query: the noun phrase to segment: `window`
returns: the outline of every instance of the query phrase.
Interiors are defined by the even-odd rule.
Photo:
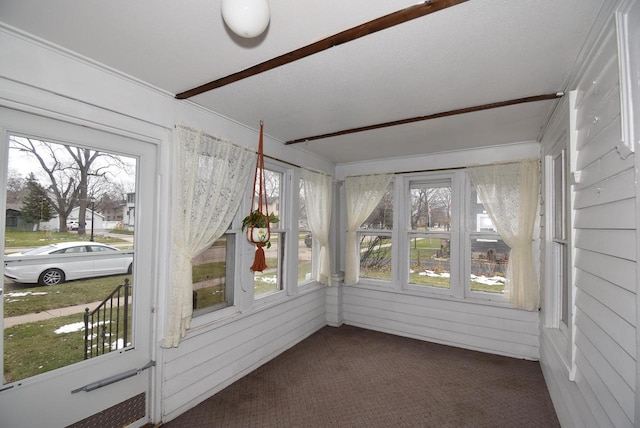
[[[234,287],[235,246],[236,234],[230,230],[212,244],[210,248],[201,254],[192,261],[193,303],[194,317],[233,305]]]
[[[302,284],[313,281],[313,256],[312,252],[313,240],[309,227],[306,208],[304,183],[301,178],[299,181],[299,187],[298,232],[298,284]]]
[[[575,115],[572,115],[569,126],[570,132],[562,132],[554,143],[550,145],[544,159],[544,219],[543,235],[545,240],[543,266],[544,318],[545,332],[552,341],[567,370],[568,379],[575,380],[576,371],[574,347],[575,343],[573,311],[572,259],[571,242],[572,237],[571,222],[571,190],[568,178],[575,159],[574,133],[577,126],[572,122]],[[572,91],[569,98],[571,107],[575,102],[576,92]]]
[[[286,230],[283,227],[286,221],[282,217],[284,212],[281,208],[281,195],[283,195],[284,172],[277,171],[273,169],[265,169],[265,184],[268,208],[269,215],[272,213],[279,217],[279,223],[270,225],[270,246],[263,247],[265,254],[265,258],[268,268],[261,272],[255,272],[254,277],[254,297],[258,297],[272,293],[283,289],[283,280],[284,274],[283,270]],[[258,199],[258,195],[256,195],[253,209],[257,209]]]
[[[510,248],[500,237],[484,207],[474,187],[470,186],[469,208],[470,232],[469,236],[470,244],[470,290],[473,292],[504,293],[506,278],[506,271],[509,258]]]
[[[552,280],[557,288],[559,296],[558,309],[561,330],[566,330],[569,320],[569,290],[568,267],[567,206],[567,200],[565,190],[567,186],[566,177],[566,162],[565,150],[561,150],[559,153],[552,157],[552,184],[550,188],[552,195],[551,199],[552,207],[552,261]]]
[[[392,277],[392,240],[393,218],[393,183],[391,183],[388,189],[376,207],[369,216],[362,224],[358,233],[360,252],[360,279],[364,278],[376,280],[390,281]]]
[[[408,229],[405,247],[409,255],[409,284],[447,289],[450,289],[451,268],[450,263],[451,249],[452,193],[451,178],[437,180],[415,181],[409,182],[409,187],[407,211]]]

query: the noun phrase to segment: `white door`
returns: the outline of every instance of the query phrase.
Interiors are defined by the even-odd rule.
[[[134,204],[138,214],[133,230],[124,231],[118,242],[124,251],[134,251],[133,272],[128,275],[67,281],[61,284],[37,287],[33,284],[19,284],[5,279],[1,307],[3,315],[1,323],[5,338],[0,342],[0,363],[4,376],[0,389],[0,426],[18,428],[22,427],[67,426],[86,419],[94,426],[125,425],[140,426],[149,421],[150,388],[153,366],[151,347],[154,337],[151,309],[155,274],[153,229],[156,224],[156,146],[151,139],[144,141],[0,107],[1,154],[1,183],[7,190],[0,199],[0,208],[8,214],[2,232],[4,253],[15,250],[12,245],[26,236],[38,236],[45,241],[59,238],[88,240],[88,236],[75,236],[55,230],[36,230],[50,214],[51,206],[59,203],[57,194],[77,185],[81,176],[51,178],[35,156],[45,158],[55,151],[59,161],[67,162],[71,153],[98,154],[102,161],[95,163],[85,192],[78,192],[72,204],[80,204],[83,194],[85,207],[90,196],[113,202],[115,189],[121,187],[125,208],[127,193],[135,194]],[[100,318],[91,325],[96,327],[88,339],[103,340],[102,348],[83,339],[83,313],[69,313],[50,319],[37,318],[44,313],[57,313],[57,308],[80,303],[80,307],[99,300],[113,288],[126,282],[132,286],[130,299],[116,299],[115,309],[127,314],[125,324],[118,318]],[[42,199],[41,213],[32,214],[26,201],[31,193],[29,188],[20,188],[21,178],[32,172],[39,184]],[[66,172],[78,173],[81,168],[74,169],[72,157]],[[20,150],[29,148],[28,143],[37,146],[35,154]],[[47,310],[36,310],[37,304],[48,304]],[[98,294],[79,295],[71,290]],[[24,238],[25,246],[37,246]],[[122,331],[127,332],[124,340],[118,338]],[[75,160],[76,167],[87,159]],[[37,301],[39,297],[50,299],[45,302]],[[102,233],[95,238],[108,239]],[[62,296],[62,301],[50,303]]]

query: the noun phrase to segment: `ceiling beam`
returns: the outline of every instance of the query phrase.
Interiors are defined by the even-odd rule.
[[[181,99],[186,99],[267,71],[290,63],[339,45],[394,26],[438,11],[470,0],[427,0],[422,3],[411,6],[338,33],[306,46],[266,61],[241,71],[177,94],[174,98]]]
[[[285,142],[285,145],[295,144],[334,137],[344,135],[406,124],[433,119],[497,108],[532,102],[556,99],[562,97],[565,93],[560,92],[556,93],[539,95],[498,102],[452,110],[444,112],[404,119],[345,130],[319,135],[301,138]]]

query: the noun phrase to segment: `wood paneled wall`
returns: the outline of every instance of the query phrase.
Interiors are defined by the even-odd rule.
[[[612,14],[582,68],[575,85],[575,130],[570,129],[567,117],[560,119],[567,132],[575,132],[575,152],[571,154],[579,180],[567,190],[572,192],[574,248],[572,289],[574,296],[574,337],[573,360],[567,362],[552,340],[553,328],[544,329],[541,338],[541,358],[544,373],[561,422],[565,426],[630,427],[634,425],[636,364],[636,288],[636,178],[633,154],[623,159],[615,148],[622,141],[621,110],[616,23]],[[542,140],[546,151],[554,143],[553,138]],[[573,366],[575,380],[570,382],[567,364]]]
[[[465,301],[431,298],[388,290],[362,287],[343,287],[343,317],[346,324],[448,345],[519,358],[538,360],[539,355],[539,313]]]
[[[246,314],[240,314],[231,322],[190,334],[185,338],[178,348],[164,350],[164,359],[162,387],[163,420],[169,420],[188,410],[265,363],[326,325],[325,304],[325,288],[318,288],[311,292],[299,295],[284,302]]]

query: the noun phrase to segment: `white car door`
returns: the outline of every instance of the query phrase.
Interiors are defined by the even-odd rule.
[[[107,247],[95,245],[89,245],[88,247],[92,256],[93,264],[93,270],[94,276],[110,275],[117,274],[127,273],[129,265],[132,261],[132,257],[129,253],[120,251]]]
[[[92,273],[94,269],[94,263],[90,255],[87,250],[87,246],[76,246],[57,251],[49,256],[52,266],[60,267],[65,273],[65,279],[70,280],[92,276]]]

